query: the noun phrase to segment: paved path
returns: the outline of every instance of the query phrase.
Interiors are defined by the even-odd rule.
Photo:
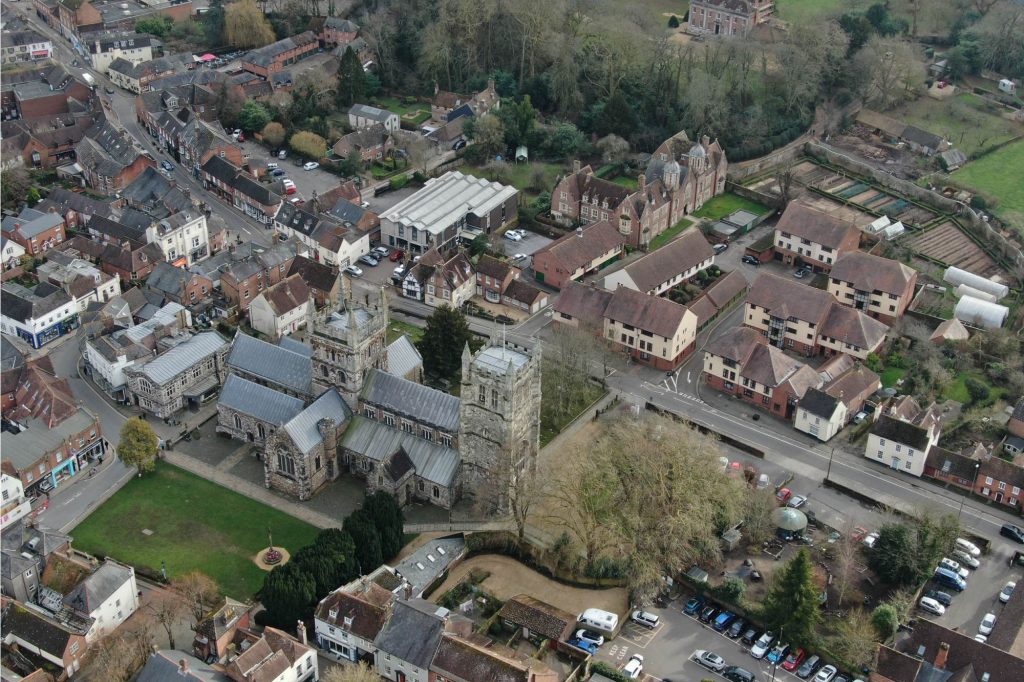
[[[331,528],[340,526],[338,521],[324,514],[306,508],[300,504],[283,499],[263,487],[251,483],[186,455],[169,450],[162,453],[163,457],[170,463],[224,487],[256,500],[319,528]]]

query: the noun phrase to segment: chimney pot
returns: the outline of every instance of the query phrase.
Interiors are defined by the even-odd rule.
[[[936,669],[945,669],[946,662],[948,657],[950,645],[947,642],[941,642],[933,664]]]

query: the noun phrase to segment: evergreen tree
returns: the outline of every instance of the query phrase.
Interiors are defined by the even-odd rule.
[[[203,15],[201,19],[206,40],[208,46],[215,47],[222,44],[225,31],[225,10],[223,0],[211,0],[209,4],[208,11]]]
[[[638,125],[638,121],[635,113],[623,94],[620,88],[606,101],[602,110],[595,122],[595,132],[600,136],[615,134],[628,140],[635,131]]]
[[[391,495],[383,491],[379,491],[366,498],[363,505],[363,509],[374,522],[379,534],[382,554],[384,560],[392,560],[401,549],[404,525],[404,515],[396,499]]]
[[[459,310],[443,305],[435,310],[427,320],[427,325],[417,347],[423,357],[425,373],[434,379],[455,382],[461,372],[461,357],[464,348],[468,342],[473,351],[483,343],[477,340],[470,329],[465,315]]]
[[[536,111],[532,105],[529,95],[525,95],[520,101],[505,100],[496,114],[503,124],[506,145],[513,148],[526,143],[533,128],[536,120]]]
[[[297,620],[307,617],[316,595],[315,579],[297,563],[290,562],[284,565],[274,568],[265,578],[263,587],[260,594],[260,600],[266,609],[271,622],[281,627],[293,627]]]
[[[370,573],[383,563],[380,538],[373,520],[361,509],[348,516],[343,523],[343,530],[351,536],[354,542],[357,565],[357,570],[364,575]]]
[[[336,100],[339,107],[348,107],[365,99],[368,87],[366,74],[358,57],[350,45],[345,51],[340,61],[337,73],[337,81]]]
[[[807,548],[801,548],[799,552],[776,577],[763,605],[763,617],[766,626],[786,641],[798,645],[805,646],[813,644],[817,625],[820,618],[819,601],[820,591],[814,580],[814,571]]]

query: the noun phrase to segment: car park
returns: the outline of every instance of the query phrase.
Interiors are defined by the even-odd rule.
[[[787,644],[779,643],[767,654],[766,659],[769,663],[778,664],[782,662],[788,653],[790,646]]]
[[[927,590],[923,596],[934,600],[946,607],[950,606],[952,603],[952,595],[943,591],[933,590]]]
[[[711,623],[714,618],[717,614],[718,610],[715,606],[707,605],[701,612],[699,618],[702,622],[707,623]]]
[[[793,671],[801,665],[805,658],[805,652],[801,647],[794,650],[791,650],[783,661],[782,664],[783,669],[789,671]]]
[[[304,163],[302,168],[306,171],[311,171],[316,169],[319,167],[319,163],[314,161]]]
[[[806,659],[796,672],[797,677],[803,679],[807,679],[815,674],[821,662],[820,657],[816,655],[813,655]]]
[[[963,567],[957,562],[947,557],[940,560],[940,567],[944,568],[957,574],[962,578],[966,580],[969,577],[970,573],[967,569]]]
[[[938,616],[941,616],[945,614],[945,607],[936,600],[929,597],[922,597],[920,600],[918,605],[921,610]]]
[[[755,680],[755,676],[749,671],[738,666],[728,666],[721,673],[723,677],[731,682],[752,682]]]
[[[736,615],[728,611],[723,611],[717,615],[712,625],[712,626],[715,631],[722,632],[726,630],[731,623],[736,617]]]
[[[832,665],[826,665],[820,669],[814,678],[814,682],[832,682],[832,681],[838,673],[838,671],[836,667]]]
[[[959,550],[953,551],[953,559],[965,566],[971,569],[976,569],[980,567],[980,561],[973,556],[965,552]]]
[[[590,643],[598,647],[602,646],[606,640],[602,635],[587,629],[581,629],[576,632],[576,639]]]
[[[965,552],[976,558],[980,557],[982,551],[975,544],[963,538],[957,538],[955,542],[955,547],[957,550]]]
[[[741,259],[742,263],[750,265],[759,266],[761,263],[759,259],[754,256],[750,255],[744,255]]]
[[[1009,600],[1015,588],[1016,582],[1011,581],[1006,583],[1006,584],[999,594],[999,601],[1002,603],[1007,603]]]
[[[1000,534],[1005,537],[1009,538],[1020,544],[1024,544],[1024,530],[1013,524],[1004,524],[1001,528]]]
[[[721,672],[725,667],[725,662],[723,658],[714,652],[703,650],[697,650],[694,654],[694,660],[699,664],[707,668],[716,672]]]
[[[353,277],[361,277],[363,273],[361,269],[354,265],[349,265],[342,270],[342,272],[349,275]]]
[[[992,613],[987,613],[983,618],[978,629],[979,633],[986,636],[990,635],[996,622],[996,616]]]
[[[378,260],[372,256],[368,254],[364,254],[358,258],[358,262],[362,263],[371,267],[375,267],[379,264]]]
[[[683,612],[687,615],[695,616],[702,610],[705,604],[705,600],[701,596],[696,596],[689,599],[684,606]]]
[[[652,629],[657,627],[660,621],[659,616],[642,610],[634,610],[631,615],[631,620],[636,623]]]
[[[741,618],[737,618],[728,629],[727,636],[732,639],[737,639],[745,631],[746,625],[746,621]]]
[[[643,656],[639,654],[633,654],[630,659],[623,668],[622,673],[630,679],[635,679],[639,678],[643,670]]]
[[[759,660],[765,657],[769,649],[776,639],[772,632],[765,632],[754,644],[751,648],[750,653],[752,657]]]

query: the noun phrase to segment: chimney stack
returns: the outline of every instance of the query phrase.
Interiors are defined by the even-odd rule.
[[[407,581],[404,587],[405,597],[407,599],[411,599],[412,593],[412,585],[409,583]]]
[[[573,172],[574,174],[580,172],[581,166],[580,162],[578,159],[574,159],[572,164]]]
[[[304,646],[308,645],[306,629],[305,623],[300,619],[297,624],[297,631],[299,640]]]
[[[706,134],[702,136],[701,141],[702,145],[706,150],[710,143],[710,137]]]
[[[938,669],[945,669],[946,662],[948,657],[949,649],[949,644],[945,642],[942,642],[939,647],[938,651],[934,660],[933,666]]]
[[[645,190],[646,182],[645,174],[641,172],[638,176],[638,182],[637,180],[638,188],[641,192]]]

